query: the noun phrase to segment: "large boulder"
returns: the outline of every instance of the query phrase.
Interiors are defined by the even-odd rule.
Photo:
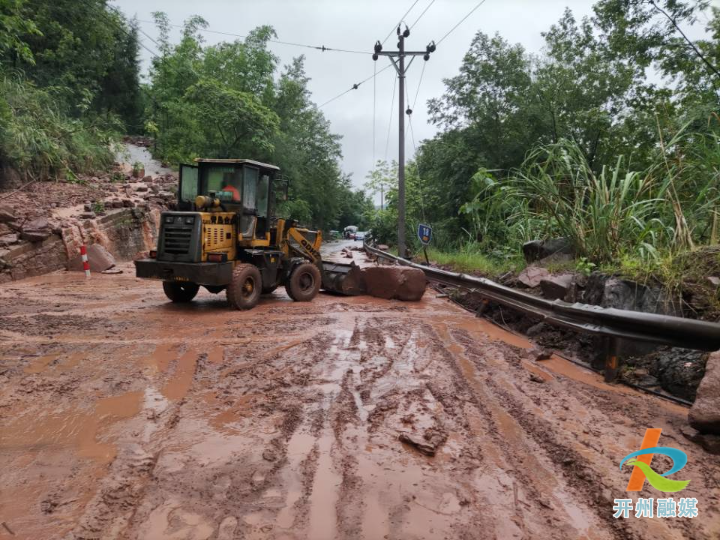
[[[553,256],[564,255],[573,256],[574,252],[571,244],[567,238],[557,238],[556,239],[540,240],[535,240],[527,242],[522,246],[524,256],[527,262],[530,263]]]
[[[690,410],[688,417],[690,425],[702,433],[706,433],[720,435],[720,352],[715,352],[710,355],[707,361],[705,374],[698,388],[696,400]]]
[[[113,255],[100,244],[93,244],[87,247],[87,252],[88,260],[91,272],[101,272],[113,267],[116,263]],[[68,271],[83,271],[83,265],[81,255],[78,255],[68,262]]]
[[[543,297],[549,300],[564,299],[568,293],[573,283],[574,276],[571,274],[560,274],[562,275],[551,276],[540,281],[540,286]]]
[[[518,275],[517,280],[519,285],[529,288],[534,288],[539,286],[542,280],[549,279],[551,276],[548,270],[538,267],[532,266],[528,266]]]
[[[33,220],[27,223],[22,226],[21,238],[24,240],[35,243],[40,242],[48,238],[52,232],[47,218],[42,217]]]
[[[417,301],[421,299],[424,293],[426,285],[426,279],[423,271],[414,268],[395,266],[379,266],[377,267],[370,267],[363,270],[364,283],[368,294],[375,297],[387,299],[396,299],[408,301]]]

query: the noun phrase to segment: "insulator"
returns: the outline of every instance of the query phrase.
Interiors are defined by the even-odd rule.
[[[376,53],[372,55],[373,60],[376,61],[377,61],[379,57]]]
[[[430,55],[426,53],[423,58],[424,58],[425,61],[428,61],[430,59]]]
[[[413,111],[412,110],[409,106],[406,111],[407,116],[408,115],[411,115]]]
[[[410,31],[406,24],[406,27],[403,33],[403,36],[406,38],[410,36]]]
[[[378,53],[382,51],[382,45],[378,40],[374,46],[374,49],[375,53]]]
[[[430,44],[427,45],[426,50],[428,53],[432,53],[436,51],[436,45],[434,41],[431,41]]]

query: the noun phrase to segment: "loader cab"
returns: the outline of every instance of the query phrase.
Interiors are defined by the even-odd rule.
[[[280,169],[276,166],[246,159],[196,159],[194,165],[180,165],[180,183],[178,195],[178,206],[179,210],[198,211],[220,211],[236,213],[238,221],[238,238],[239,242],[264,239],[269,232],[272,213],[272,198],[275,178]],[[197,208],[196,201],[199,194],[217,202],[217,206],[212,205],[208,208]]]

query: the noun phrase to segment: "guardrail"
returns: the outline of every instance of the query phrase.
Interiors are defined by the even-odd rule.
[[[470,290],[481,294],[485,299],[533,316],[540,317],[544,322],[604,337],[606,346],[605,379],[610,382],[617,377],[619,366],[619,340],[630,340],[647,342],[705,351],[714,351],[720,349],[720,324],[677,317],[593,306],[579,303],[572,304],[559,300],[551,301],[504,286],[487,279],[423,266],[395,256],[364,243],[367,252],[394,262],[422,270],[429,280],[448,285]]]

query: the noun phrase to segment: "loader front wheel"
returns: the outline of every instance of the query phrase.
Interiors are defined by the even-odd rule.
[[[320,289],[321,283],[321,277],[320,270],[314,265],[310,263],[303,263],[294,268],[285,287],[288,294],[293,300],[303,302],[310,301],[316,296]]]
[[[192,301],[199,291],[199,286],[195,283],[163,281],[163,289],[168,299],[175,303],[186,303]]]
[[[240,264],[235,267],[233,273],[232,280],[226,291],[228,301],[232,307],[238,310],[249,310],[256,306],[259,300],[262,289],[261,276],[259,269],[255,266],[251,264]]]

